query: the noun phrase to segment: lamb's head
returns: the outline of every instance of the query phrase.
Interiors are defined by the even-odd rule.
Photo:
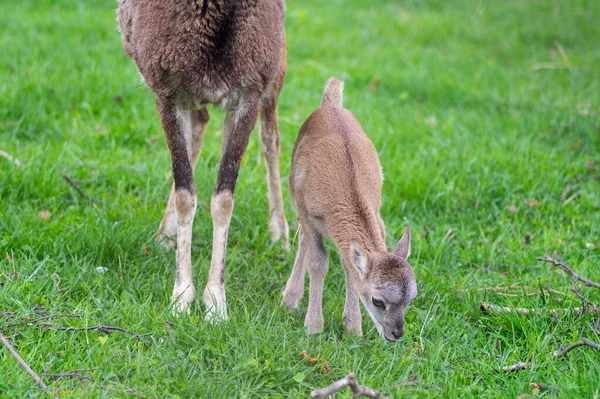
[[[410,233],[408,227],[392,253],[384,252],[378,252],[368,255],[355,243],[351,243],[350,251],[352,263],[357,272],[357,277],[355,281],[355,286],[362,302],[376,326],[378,331],[383,338],[390,342],[394,342],[404,335],[404,314],[409,304],[417,294],[415,275],[407,260],[410,254]]]

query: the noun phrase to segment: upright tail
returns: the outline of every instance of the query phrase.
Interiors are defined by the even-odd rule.
[[[321,107],[342,107],[343,92],[344,82],[332,77],[331,77],[328,81],[324,91],[321,103]]]

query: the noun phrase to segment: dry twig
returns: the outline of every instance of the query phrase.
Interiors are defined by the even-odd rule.
[[[11,155],[1,150],[0,151],[0,156],[1,156],[12,162],[18,167],[22,166],[21,165],[19,160],[15,158]]]
[[[78,184],[74,181],[67,175],[61,172],[60,174],[63,179],[70,185],[82,196],[90,203],[101,204],[101,202],[90,197],[84,190],[80,188]]]
[[[571,345],[564,349],[558,350],[554,352],[554,357],[555,359],[561,357],[565,355],[572,350],[578,347],[583,346],[588,346],[600,351],[600,345],[587,339],[581,339],[581,340]]]
[[[503,367],[500,369],[495,369],[496,371],[509,372],[519,371],[527,368],[532,366],[534,362],[516,362],[515,364],[508,366]]]
[[[311,392],[311,397],[314,398],[323,399],[346,387],[350,387],[354,398],[362,396],[377,399],[389,399],[389,397],[381,396],[381,392],[368,387],[358,385],[354,373],[350,373],[345,377],[324,388],[317,389]]]
[[[577,313],[581,312],[592,313],[592,310],[588,310],[583,308],[571,308],[557,309],[535,308],[517,308],[503,307],[496,305],[482,302],[480,305],[480,310],[485,313],[494,314],[519,313],[527,316],[531,314],[541,314],[548,313],[552,314],[559,313],[564,313],[573,312]]]
[[[566,265],[562,262],[558,261],[551,257],[541,257],[535,258],[539,261],[549,262],[558,267],[562,270],[568,274],[574,279],[581,281],[585,286],[589,286],[597,288],[600,288],[600,283],[595,282],[577,274]]]
[[[1,326],[0,325],[0,329],[5,329],[9,327],[19,326],[26,324],[37,324],[42,321],[54,318],[78,318],[83,316],[75,314],[57,314],[55,315],[48,315],[35,319],[26,316],[24,321],[8,324]]]
[[[120,327],[110,326],[106,326],[98,324],[99,325],[87,327],[52,327],[56,330],[67,331],[86,331],[97,330],[104,333],[109,334],[114,333],[112,332],[118,331],[132,335],[136,337],[143,336],[137,333]]]
[[[36,382],[41,389],[46,389],[47,387],[45,383],[41,379],[29,366],[6,339],[4,335],[0,331],[0,341],[7,349],[12,356],[16,359],[19,364]]]

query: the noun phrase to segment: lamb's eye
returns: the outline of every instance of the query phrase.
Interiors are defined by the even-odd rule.
[[[375,306],[382,309],[385,309],[385,303],[384,305],[383,301],[373,298],[372,297],[372,302],[374,305]]]

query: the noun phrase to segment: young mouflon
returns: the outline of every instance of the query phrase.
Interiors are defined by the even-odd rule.
[[[407,260],[410,254],[410,233],[408,227],[392,253],[387,252],[385,244],[385,226],[379,214],[381,205],[382,171],[375,148],[352,113],[342,107],[343,82],[331,77],[327,84],[320,107],[305,122],[301,128],[294,148],[289,182],[293,205],[296,211],[300,227],[298,252],[291,275],[283,293],[283,305],[296,309],[304,293],[304,278],[307,266],[310,278],[309,302],[305,323],[309,333],[323,332],[322,297],[324,280],[328,265],[328,256],[323,244],[324,235],[329,237],[339,251],[345,273],[346,291],[343,320],[349,333],[362,335],[359,297],[381,336],[389,342],[396,342],[404,334],[404,314],[409,304],[417,294],[415,275]]]
[[[176,311],[187,311],[196,294],[192,278],[191,244],[193,223],[197,204],[193,171],[197,163],[205,128],[209,118],[206,106],[209,102],[226,110],[219,170],[210,208],[213,224],[212,258],[207,285],[202,296],[207,308],[207,318],[227,318],[224,281],[227,240],[234,203],[233,195],[241,162],[252,130],[260,113],[260,135],[267,166],[268,192],[271,214],[269,225],[273,239],[282,239],[287,246],[288,228],[284,215],[278,162],[279,144],[277,105],[286,70],[286,58],[284,24],[286,0],[118,0],[118,21],[125,52],[135,63],[145,83],[156,94],[156,105],[171,157],[174,182],[157,238],[168,246],[176,246],[176,264],[175,283],[172,296]]]

